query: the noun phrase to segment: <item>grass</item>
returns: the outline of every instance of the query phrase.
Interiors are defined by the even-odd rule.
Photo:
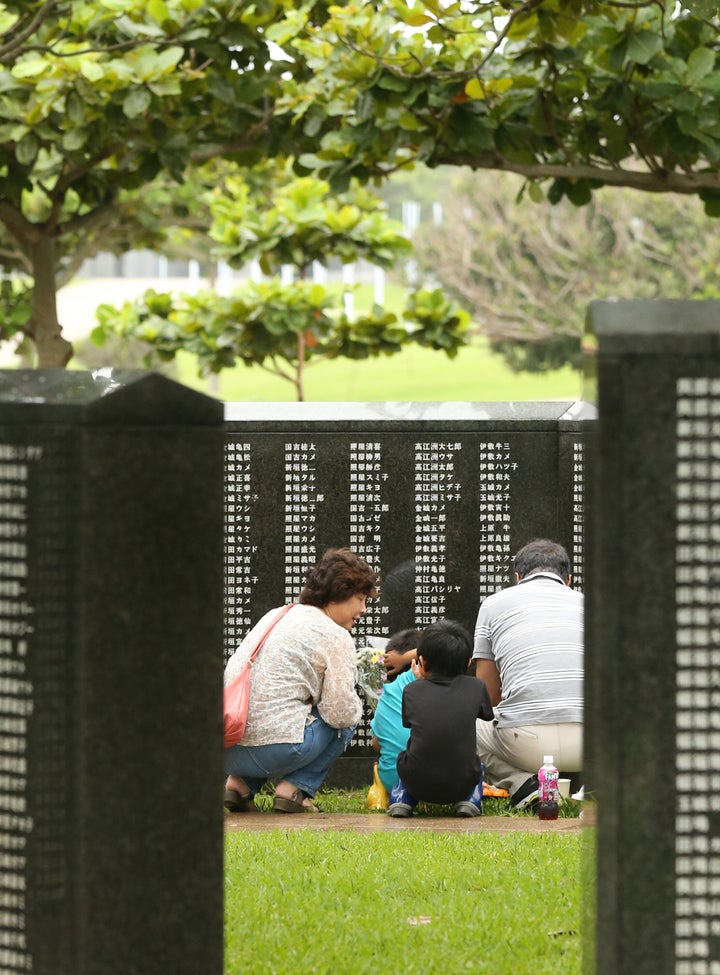
[[[385,814],[384,812],[368,811],[364,805],[369,786],[356,789],[323,789],[317,794],[316,803],[323,813],[367,813],[368,815]],[[508,798],[494,798],[486,797],[483,801],[483,814],[487,816],[534,816],[533,810],[517,812],[511,809]],[[414,816],[431,816],[454,815],[453,806],[431,805],[420,802],[415,811]],[[255,803],[260,811],[267,811],[271,809],[274,790],[272,785],[267,785],[255,797]],[[559,814],[561,818],[578,818],[583,804],[572,799],[566,799],[561,805]]]
[[[557,975],[577,975],[581,967],[581,835],[571,834],[394,832],[377,834],[300,830],[263,832],[239,831],[226,834],[225,894],[226,898],[225,975],[269,975],[292,972],[302,975],[379,975],[384,972],[428,975],[464,972],[483,975]]]
[[[587,917],[587,842],[581,833],[443,833],[405,831],[373,834],[309,830],[237,831],[225,834],[225,975],[271,975],[292,971],[301,975],[370,975],[398,971],[406,975],[460,973],[538,975],[580,975],[583,917]],[[316,799],[323,812],[369,813],[364,805],[368,787],[351,790],[321,790]],[[507,799],[485,799],[485,816],[524,816],[533,814],[511,812]],[[451,808],[420,804],[415,816],[452,814]],[[270,809],[273,790],[269,787],[255,798],[260,810]],[[581,804],[568,799],[561,809],[561,815],[578,816]]]
[[[569,367],[544,374],[513,373],[501,357],[492,353],[486,341],[478,338],[473,345],[461,349],[455,359],[449,359],[444,353],[410,345],[399,354],[355,361],[344,359],[312,363],[305,369],[305,399],[309,401],[423,401],[427,402],[576,400],[582,398],[582,376]],[[196,357],[181,352],[173,362],[172,377],[187,386],[227,402],[290,402],[296,399],[295,386],[260,367],[239,365],[206,379],[199,378]],[[398,313],[404,305],[405,289],[389,281],[385,290],[385,307]],[[372,284],[360,283],[355,290],[355,307],[358,312],[371,308],[374,296]],[[98,363],[93,355],[91,365],[83,365],[76,359],[71,364],[73,368],[93,368],[108,361],[101,354]],[[340,284],[335,281],[330,290],[340,290]]]
[[[306,368],[304,381],[306,401],[440,401],[512,401],[575,400],[581,398],[582,376],[569,367],[544,374],[514,373],[501,357],[492,353],[486,341],[479,339],[470,346],[464,347],[453,360],[443,353],[411,345],[396,355],[360,360],[341,359],[312,363]],[[198,378],[195,357],[181,355],[177,358],[179,382],[228,402],[255,401],[295,401],[294,385],[258,366],[246,367],[242,365],[222,372],[209,380]],[[405,301],[405,288],[389,282],[385,292],[385,306],[399,313]],[[373,299],[372,285],[359,284],[354,292],[357,312],[371,308]]]
[[[409,347],[395,356],[356,361],[342,359],[320,362],[307,368],[305,379],[305,400],[310,401],[440,401],[532,401],[580,399],[582,386],[579,374],[568,367],[546,374],[516,374],[483,344],[464,347],[452,361],[443,353],[417,347]],[[227,402],[256,401],[293,401],[296,393],[291,383],[276,377],[259,367],[240,366],[224,371],[209,380],[198,378],[195,359],[189,356],[178,356],[178,380],[195,389]]]

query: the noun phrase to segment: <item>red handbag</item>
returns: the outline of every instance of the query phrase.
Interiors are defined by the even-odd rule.
[[[295,604],[291,603],[284,606],[270,623],[249,658],[242,667],[239,673],[224,687],[224,748],[232,747],[241,741],[245,731],[248,712],[251,668],[258,653],[274,626]]]

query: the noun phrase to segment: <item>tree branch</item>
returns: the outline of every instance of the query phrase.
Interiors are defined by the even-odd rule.
[[[675,193],[687,195],[697,194],[701,190],[720,190],[720,172],[684,172],[661,170],[645,172],[590,164],[520,163],[497,156],[479,157],[453,152],[439,153],[436,160],[438,164],[461,166],[477,169],[512,172],[534,180],[550,179],[589,180],[613,187],[624,187],[650,193]]]
[[[10,39],[0,46],[0,63],[11,63],[13,59],[29,36],[33,34],[44,20],[53,14],[60,4],[57,0],[46,0],[30,19],[24,27],[18,27],[22,22],[22,18],[18,21],[18,25],[10,34]]]
[[[28,250],[42,239],[44,228],[40,225],[35,225],[31,223],[13,206],[0,197],[0,220],[5,226],[8,232],[23,250]]]

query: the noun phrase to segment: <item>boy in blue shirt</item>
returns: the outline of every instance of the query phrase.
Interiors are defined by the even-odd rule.
[[[397,783],[398,777],[396,765],[397,756],[406,746],[410,731],[402,722],[402,697],[405,686],[415,680],[409,660],[397,674],[389,675],[385,683],[370,725],[373,736],[372,745],[379,752],[378,767],[378,775],[388,794]],[[388,639],[386,651],[395,651],[403,653],[416,649],[422,630],[410,628],[394,634]]]
[[[398,782],[390,791],[388,814],[394,817],[409,817],[418,801],[441,804],[454,804],[457,815],[469,817],[482,814],[483,767],[476,750],[476,719],[493,720],[493,711],[485,682],[468,674],[472,652],[472,641],[467,629],[452,620],[441,620],[424,629],[418,642],[417,659],[411,664],[411,673],[417,679],[406,681],[402,688],[402,724],[409,729],[408,743],[397,757]],[[405,676],[400,674],[395,685]]]

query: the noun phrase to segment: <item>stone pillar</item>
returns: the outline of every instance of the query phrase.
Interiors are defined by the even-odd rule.
[[[589,319],[598,340],[598,424],[587,592],[586,717],[586,785],[597,801],[597,927],[587,970],[602,975],[707,975],[720,969],[720,680],[720,302],[668,301],[595,302],[590,306]]]
[[[0,372],[0,728],[0,835],[4,850],[0,872],[0,972],[40,975],[220,975],[223,969],[222,804],[223,416],[222,405],[154,374],[115,369],[91,373],[59,370],[21,370]]]

